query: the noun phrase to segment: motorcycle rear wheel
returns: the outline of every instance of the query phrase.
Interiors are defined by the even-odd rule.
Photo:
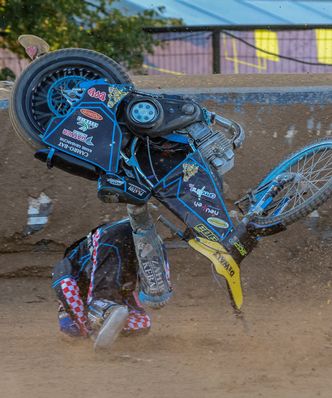
[[[315,210],[327,201],[332,195],[332,138],[324,138],[304,147],[288,156],[266,176],[254,190],[256,199],[259,200],[270,187],[270,183],[283,173],[289,173],[298,177],[286,184],[280,192],[275,196],[270,204],[263,214],[253,216],[250,220],[262,226],[268,227],[272,224],[279,222],[289,225],[306,216]]]
[[[131,79],[123,67],[107,56],[91,50],[83,49],[61,49],[42,56],[31,63],[23,72],[17,80],[12,91],[9,109],[9,116],[15,132],[34,149],[39,149],[45,147],[42,141],[42,137],[51,119],[55,116],[64,114],[69,111],[70,105],[62,94],[65,88],[71,90],[83,81],[102,78],[113,84],[132,84]]]

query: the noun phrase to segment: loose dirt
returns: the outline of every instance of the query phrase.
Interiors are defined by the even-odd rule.
[[[150,311],[153,323],[152,331],[146,336],[119,338],[110,353],[94,354],[90,340],[63,341],[58,330],[56,316],[56,300],[50,288],[50,266],[61,253],[40,252],[3,255],[1,260],[7,264],[11,263],[16,272],[5,272],[0,279],[0,358],[1,398],[108,397],[115,396],[119,398],[132,396],[148,398],[163,397],[222,397],[239,398],[245,397],[294,398],[331,397],[332,383],[332,338],[331,243],[301,222],[288,231],[263,241],[258,249],[242,264],[242,275],[245,297],[242,315],[235,315],[229,303],[224,283],[219,286],[214,279],[208,262],[190,249],[170,250],[175,296],[168,306],[159,311]],[[24,270],[25,265],[34,271],[35,277],[28,277]]]

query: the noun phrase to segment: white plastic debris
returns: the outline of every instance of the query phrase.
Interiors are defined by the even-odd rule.
[[[29,235],[37,231],[42,229],[48,221],[49,216],[52,211],[52,201],[46,194],[42,192],[38,198],[29,197],[28,200],[29,205],[28,208],[28,217],[26,229],[25,234]]]

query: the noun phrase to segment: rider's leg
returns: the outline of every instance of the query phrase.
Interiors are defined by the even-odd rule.
[[[131,229],[129,222],[125,221],[116,224],[103,226],[71,248],[65,252],[66,257],[55,266],[53,274],[53,287],[61,304],[59,308],[59,318],[60,330],[72,336],[87,335],[91,332],[84,308],[89,301],[90,307],[90,323],[93,319],[98,327],[105,320],[114,304],[128,306],[129,316],[125,323],[126,332],[133,334],[142,330],[150,330],[150,319],[143,309],[133,298],[133,293],[136,287],[138,266]],[[81,324],[85,327],[82,332]],[[99,316],[99,320],[95,318]]]
[[[79,286],[77,282],[75,268],[75,264],[71,261],[70,256],[66,256],[59,262],[55,266],[53,270],[53,282],[52,286],[56,294],[59,301],[58,316],[60,331],[70,336],[76,337],[77,336],[89,336],[89,329],[88,320],[85,311],[85,306]]]
[[[138,206],[136,205],[128,205],[127,209],[131,225],[133,232],[133,236],[139,267],[138,271],[140,284],[140,291],[139,296],[141,301],[154,308],[160,308],[170,299],[172,291],[169,276],[169,268],[165,251],[161,239],[158,235],[152,218],[148,211],[147,204]]]
[[[136,256],[131,227],[128,221],[118,223],[104,227],[96,231],[92,238],[93,244],[91,283],[89,291],[89,316],[90,322],[98,328],[100,328],[99,337],[101,332],[106,336],[109,331],[117,333],[124,327],[127,334],[134,334],[143,330],[148,331],[150,327],[150,319],[141,306],[133,298],[133,293],[136,287],[138,263]],[[113,317],[114,310],[118,312],[117,319],[112,321],[107,320],[110,316]],[[102,344],[110,344],[102,342],[97,345]],[[125,307],[127,312],[124,312],[123,307]]]

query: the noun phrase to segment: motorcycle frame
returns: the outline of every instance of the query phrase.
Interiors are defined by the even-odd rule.
[[[251,229],[247,227],[250,215],[257,212],[258,207],[263,210],[270,202],[270,196],[268,192],[262,197],[256,205],[252,205],[249,211],[242,221],[235,226],[232,221],[225,203],[223,199],[223,194],[216,183],[209,167],[200,154],[199,150],[190,145],[192,152],[181,162],[164,176],[155,184],[146,176],[139,163],[136,156],[139,138],[135,136],[130,146],[130,156],[126,156],[121,150],[120,154],[126,164],[132,168],[140,183],[145,183],[151,190],[154,197],[169,208],[169,203],[158,195],[158,188],[164,184],[167,192],[168,185],[165,183],[169,177],[177,169],[187,162],[192,160],[194,156],[198,156],[209,176],[211,181],[215,188],[223,207],[224,214],[227,218],[227,222],[228,226],[222,234],[218,234],[218,239],[210,239],[206,237],[191,233],[184,233],[168,222],[164,223],[168,226],[183,240],[187,242],[189,246],[210,260],[214,266],[217,273],[226,279],[231,300],[233,306],[239,311],[243,303],[243,295],[241,283],[240,263],[253,249],[256,245],[259,238],[256,228]],[[178,214],[176,215],[191,229],[184,215]],[[213,236],[216,236],[216,229],[206,223],[206,220],[202,220],[207,227],[213,229]],[[193,213],[193,209],[187,206],[188,211]],[[176,199],[181,200],[178,194]]]

